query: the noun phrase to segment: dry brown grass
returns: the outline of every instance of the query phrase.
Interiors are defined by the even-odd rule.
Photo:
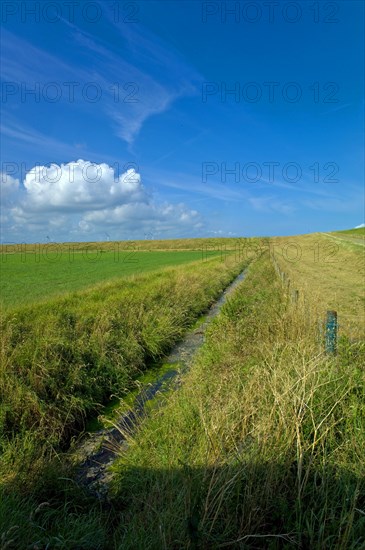
[[[290,280],[290,289],[298,289],[302,300],[306,300],[312,309],[316,310],[323,320],[327,310],[337,310],[340,334],[344,334],[352,338],[364,338],[365,334],[365,248],[353,245],[345,241],[335,240],[329,235],[317,234],[299,236],[290,238],[276,238],[272,240],[273,249],[277,263]],[[299,256],[297,260],[292,260],[295,256],[298,250]],[[290,242],[293,246],[288,246]]]

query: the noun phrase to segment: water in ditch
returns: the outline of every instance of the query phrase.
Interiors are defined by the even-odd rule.
[[[108,485],[112,475],[110,468],[117,455],[128,447],[127,440],[148,412],[148,408],[157,398],[160,394],[178,387],[181,379],[180,375],[189,367],[198,349],[202,346],[206,330],[213,318],[217,315],[229,296],[246,276],[243,270],[226,289],[205,315],[201,316],[194,326],[185,336],[182,341],[176,344],[168,356],[156,366],[139,379],[139,389],[132,391],[122,401],[117,400],[109,405],[109,411],[104,411],[110,418],[103,422],[109,426],[103,426],[100,422],[94,421],[94,426],[90,425],[89,429],[94,431],[90,433],[77,445],[72,454],[72,460],[77,463],[77,482],[98,498],[107,499]]]

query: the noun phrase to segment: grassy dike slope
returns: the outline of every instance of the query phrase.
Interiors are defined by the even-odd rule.
[[[304,306],[290,304],[266,253],[250,267],[248,276],[212,324],[201,352],[178,392],[166,398],[165,406],[157,410],[130,442],[130,448],[115,466],[117,473],[114,489],[119,524],[110,545],[116,548],[148,550],[202,548],[248,548],[357,549],[365,547],[365,468],[363,458],[365,439],[364,342],[353,344],[342,338],[337,357],[325,357],[317,332],[317,325]]]
[[[130,387],[132,382],[151,360],[165,353],[183,334],[201,312],[207,308],[235,276],[242,270],[244,262],[235,262],[233,257],[225,262],[215,259],[164,270],[98,286],[86,291],[71,294],[64,298],[50,300],[42,304],[20,308],[4,315],[1,324],[2,340],[0,382],[1,413],[0,418],[0,469],[3,485],[26,491],[34,488],[34,482],[43,476],[44,465],[67,445],[71,437],[83,429],[85,419],[99,410],[112,394],[122,396]]]
[[[272,238],[271,243],[271,249],[280,268],[290,280],[290,291],[294,289],[299,290],[299,300],[308,304],[317,314],[321,320],[325,320],[326,310],[336,310],[338,314],[339,331],[340,335],[346,335],[354,339],[365,339],[365,247],[361,244],[354,244],[346,240],[334,239],[333,234],[316,234],[294,236],[289,239],[283,238]]]

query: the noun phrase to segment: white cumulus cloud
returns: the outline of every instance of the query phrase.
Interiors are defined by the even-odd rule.
[[[130,169],[118,177],[115,176],[114,169],[106,164],[95,164],[81,159],[77,161],[59,165],[55,164],[48,166],[37,166],[25,175],[24,186],[27,192],[26,199],[26,209],[33,211],[61,211],[68,210],[83,211],[93,209],[100,209],[127,202],[145,201],[147,196],[141,184],[141,177],[134,169]]]
[[[73,162],[58,165],[38,166],[26,173],[23,184],[11,176],[3,175],[2,194],[5,198],[2,208],[3,231],[9,241],[21,238],[36,241],[42,239],[43,234],[52,234],[53,240],[98,240],[108,231],[114,239],[142,238],[147,231],[165,238],[192,234],[203,226],[200,214],[195,210],[191,210],[182,203],[156,203],[151,195],[142,184],[141,176],[133,167],[118,175],[114,168],[105,163],[97,164],[80,159]]]

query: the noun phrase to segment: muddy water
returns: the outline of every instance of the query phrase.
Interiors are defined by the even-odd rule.
[[[168,356],[164,359],[156,373],[155,379],[144,384],[142,376],[141,383],[141,389],[137,392],[132,392],[128,401],[132,401],[130,410],[115,409],[114,416],[109,423],[112,427],[104,427],[94,433],[90,433],[77,447],[71,457],[77,464],[77,481],[90,492],[100,498],[107,498],[108,484],[113,474],[109,469],[118,454],[128,447],[127,438],[135,429],[148,412],[147,408],[151,405],[152,401],[158,399],[159,394],[178,387],[180,379],[178,375],[185,371],[190,365],[198,349],[202,346],[206,330],[213,318],[217,315],[229,296],[246,276],[244,270],[226,289],[205,315],[201,317],[195,325],[186,335],[183,340],[176,345]]]

